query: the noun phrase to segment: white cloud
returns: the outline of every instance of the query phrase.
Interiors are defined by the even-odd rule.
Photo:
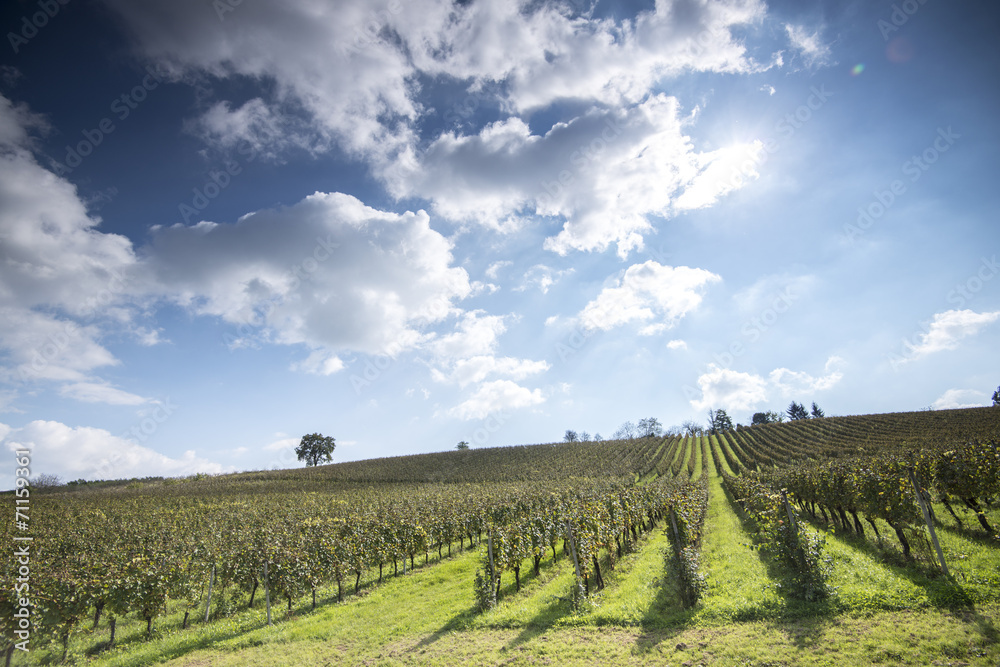
[[[289,449],[293,449],[299,445],[301,440],[300,438],[281,438],[262,447],[263,451],[281,451]]]
[[[62,386],[59,391],[61,395],[84,402],[93,403],[104,403],[114,405],[139,405],[148,403],[149,399],[124,391],[102,382],[79,382]]]
[[[842,379],[843,373],[839,370],[845,362],[840,357],[832,356],[826,362],[823,376],[814,377],[806,373],[782,368],[773,370],[766,379],[760,375],[735,371],[712,364],[696,381],[703,397],[689,401],[697,409],[720,408],[728,410],[751,410],[757,405],[767,401],[770,392],[776,391],[786,396],[793,395],[809,394],[830,389]]]
[[[686,341],[678,339],[668,341],[667,348],[672,350],[681,349],[689,349]]]
[[[915,344],[907,343],[909,350],[907,360],[914,360],[937,352],[956,349],[962,339],[975,335],[988,325],[1000,318],[1000,311],[980,313],[967,309],[965,310],[951,310],[935,314],[928,330],[919,336],[919,341]]]
[[[434,354],[445,361],[489,354],[496,349],[499,338],[506,330],[503,316],[488,315],[482,310],[465,312],[452,332],[432,341],[428,347]]]
[[[423,344],[431,335],[426,329],[461,311],[452,302],[466,297],[472,291],[466,270],[452,267],[451,243],[430,228],[428,216],[424,212],[397,214],[371,209],[353,197],[337,193],[315,193],[291,207],[247,213],[234,224],[202,223],[193,227],[176,226],[155,231],[144,262],[149,278],[148,289],[199,314],[219,317],[234,326],[234,340],[255,336],[271,343],[308,346],[312,353],[295,368],[326,375],[344,368],[336,352],[343,349],[394,356]]]
[[[829,358],[824,367],[825,375],[814,377],[804,372],[792,371],[786,368],[774,369],[769,375],[769,380],[772,385],[785,396],[790,396],[802,394],[807,394],[832,388],[843,378],[843,373],[839,369],[843,366],[844,360],[835,356]]]
[[[42,167],[27,150],[32,141],[30,132],[44,123],[22,106],[16,107],[0,95],[0,287],[0,351],[4,352],[0,379],[25,385],[43,381],[100,382],[90,376],[94,370],[119,363],[100,342],[106,325],[132,327],[132,312],[129,306],[130,272],[137,262],[129,240],[123,236],[99,232],[100,219],[90,215],[72,183]],[[133,330],[142,339],[142,329]]]
[[[536,288],[544,294],[547,294],[549,288],[565,276],[570,275],[574,273],[574,269],[559,270],[540,264],[530,267],[524,275],[522,282],[514,291],[526,291],[531,288]]]
[[[285,129],[305,115],[318,132],[312,140],[321,144],[331,137],[353,152],[385,154],[412,140],[412,125],[424,110],[418,99],[420,79],[450,77],[480,91],[493,83],[503,83],[497,104],[516,112],[544,107],[559,99],[588,99],[607,105],[641,101],[658,80],[686,71],[749,72],[759,68],[749,57],[739,30],[762,20],[767,7],[758,0],[693,3],[666,0],[624,22],[595,18],[559,3],[537,3],[484,0],[468,3],[427,0],[373,4],[363,0],[344,0],[333,5],[318,2],[241,4],[219,21],[202,5],[128,0],[105,0],[131,32],[140,53],[166,67],[173,77],[253,78],[274,83],[274,93],[234,109],[221,102],[212,106],[200,121],[204,129],[221,139],[251,135],[256,139],[287,142]]]
[[[396,198],[415,196],[430,200],[436,213],[457,221],[474,221],[498,230],[519,230],[530,215],[555,217],[564,228],[545,245],[556,253],[597,250],[616,244],[621,257],[642,246],[642,235],[652,228],[646,217],[705,207],[755,176],[752,167],[743,179],[733,167],[750,146],[737,146],[698,154],[682,131],[677,99],[653,92],[662,80],[688,72],[751,73],[765,68],[748,56],[744,30],[763,21],[767,6],[760,0],[705,2],[664,0],[626,20],[599,19],[559,2],[480,0],[470,3],[422,0],[373,5],[365,0],[343,0],[334,7],[315,2],[242,4],[222,21],[206,20],[204,7],[151,1],[105,0],[131,31],[138,49],[177,80],[250,78],[272,84],[272,92],[240,103],[208,98],[206,111],[189,125],[210,143],[231,151],[237,144],[277,159],[290,148],[324,151],[337,144],[365,160]],[[454,131],[463,117],[452,108],[438,108],[420,90],[423,78],[464,82],[476,106],[499,108],[506,117],[469,135]],[[562,100],[590,110],[579,117],[562,119],[543,135],[532,135],[524,119],[532,111]],[[418,137],[421,120],[431,114],[443,114],[447,129],[427,143]]]
[[[496,380],[481,384],[471,397],[457,406],[447,411],[447,415],[465,420],[482,419],[493,413],[505,410],[519,409],[542,404],[545,400],[540,389],[531,390],[521,386],[510,380]]]
[[[823,42],[819,31],[811,31],[806,27],[789,24],[785,24],[785,29],[791,46],[798,51],[807,67],[830,65],[832,53],[831,47]]]
[[[767,400],[767,383],[761,376],[743,372],[739,372],[709,364],[708,370],[698,378],[697,383],[703,398],[690,401],[691,405],[700,410],[713,409],[724,409],[728,411],[749,410],[758,404]]]
[[[646,322],[659,317],[662,321],[651,324],[660,326],[646,332],[655,333],[671,327],[701,303],[703,290],[707,285],[722,280],[719,276],[703,269],[664,266],[652,260],[629,267],[613,287],[607,287],[593,300],[587,304],[577,317],[584,328],[606,330],[632,322]]]
[[[485,275],[492,280],[497,280],[500,270],[512,265],[514,262],[507,260],[502,260],[491,263],[485,271]]]
[[[549,370],[550,366],[549,362],[505,357],[500,358],[483,355],[460,360],[456,362],[452,370],[446,375],[440,372],[435,373],[437,380],[454,382],[463,387],[471,383],[478,383],[491,376],[507,377],[517,380]]]
[[[186,451],[181,458],[172,458],[102,429],[89,427],[71,427],[56,421],[35,420],[20,428],[0,425],[0,440],[9,451],[24,447],[32,450],[32,472],[58,475],[68,481],[78,479],[113,479],[152,476],[182,476],[197,473],[220,473],[228,470],[218,463],[197,456],[195,451]]]
[[[932,407],[937,410],[962,408],[979,407],[990,404],[986,393],[977,390],[965,389],[949,389],[937,399],[933,402]]]
[[[545,241],[545,248],[564,255],[572,250],[601,251],[616,243],[620,257],[643,246],[643,235],[653,229],[646,216],[671,214],[677,211],[708,206],[746,181],[739,172],[753,146],[737,146],[698,154],[684,132],[677,99],[660,94],[650,97],[637,106],[613,111],[600,106],[566,122],[558,123],[543,135],[532,134],[527,124],[517,117],[495,122],[473,135],[441,134],[422,155],[406,153],[384,172],[389,189],[398,197],[419,195],[431,199],[436,213],[450,219],[474,222],[503,232],[520,226],[522,213],[555,218],[563,229]]]

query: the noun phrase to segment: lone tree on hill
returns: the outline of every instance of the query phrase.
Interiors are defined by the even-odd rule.
[[[793,401],[788,408],[786,412],[791,420],[800,420],[809,418],[809,413],[803,405]]]
[[[307,466],[316,466],[322,461],[332,461],[332,453],[335,448],[335,439],[317,433],[313,433],[302,437],[299,445],[295,450],[299,461],[305,461]]]
[[[460,441],[456,446],[456,450],[468,450],[470,447],[468,442],[464,441]]]

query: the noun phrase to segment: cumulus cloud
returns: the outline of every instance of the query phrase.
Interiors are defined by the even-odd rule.
[[[937,352],[956,349],[962,339],[975,335],[984,328],[1000,318],[1000,311],[980,313],[967,309],[965,310],[951,310],[935,314],[926,332],[920,334],[916,343],[906,343],[909,348],[906,360],[910,361],[918,359]]]
[[[26,386],[40,381],[91,382],[94,370],[119,363],[100,341],[108,319],[119,325],[132,319],[128,308],[129,274],[137,261],[128,238],[99,231],[100,219],[90,215],[73,185],[40,165],[30,152],[31,132],[44,123],[23,106],[15,106],[0,95],[0,349],[4,353],[0,379]],[[67,393],[72,396],[76,391],[68,387]]]
[[[147,0],[105,0],[132,33],[138,50],[178,80],[251,78],[273,84],[271,92],[240,103],[208,98],[208,108],[189,125],[210,143],[227,149],[242,141],[260,154],[276,157],[293,147],[322,152],[336,144],[367,162],[395,196],[428,198],[439,215],[505,230],[522,228],[529,214],[555,217],[565,228],[547,243],[552,251],[601,250],[614,243],[622,256],[642,245],[642,234],[651,228],[646,216],[704,207],[742,184],[731,167],[747,146],[697,153],[681,129],[676,98],[652,94],[660,80],[687,72],[749,73],[762,69],[749,55],[741,31],[762,21],[767,7],[759,0],[700,2],[664,0],[624,21],[594,17],[560,2],[515,2],[488,0],[466,3],[425,0],[379,4],[350,0],[331,6],[313,2],[244,4],[220,21],[206,20],[205,6]],[[502,110],[502,119],[471,134],[455,133],[447,109],[438,109],[422,94],[420,81],[430,78],[461,82],[481,105]],[[524,119],[532,111],[563,100],[591,110],[579,117],[562,119],[543,135],[532,135]],[[438,136],[420,136],[430,115],[443,114],[448,125]]]
[[[436,370],[435,377],[440,380],[452,381],[463,387],[471,383],[481,382],[491,376],[507,377],[516,380],[547,371],[550,367],[549,362],[505,357],[498,358],[493,356],[481,355],[457,361],[448,375]]]
[[[653,228],[647,217],[708,206],[746,181],[739,170],[754,147],[738,146],[705,153],[697,153],[684,130],[677,99],[657,94],[633,107],[614,110],[601,107],[555,125],[544,134],[533,134],[525,121],[515,117],[493,123],[472,135],[444,132],[421,154],[409,152],[384,172],[388,187],[398,197],[419,195],[433,200],[434,211],[450,219],[473,221],[502,232],[520,227],[525,213],[555,219],[563,228],[545,241],[545,248],[564,255],[572,250],[601,251],[615,243],[620,257],[643,246],[643,235]]]
[[[307,115],[314,126],[349,149],[361,152],[410,139],[411,126],[422,111],[417,95],[420,77],[449,77],[481,90],[485,83],[505,82],[500,103],[516,113],[542,107],[560,99],[593,99],[605,104],[640,101],[659,79],[685,71],[746,72],[757,69],[737,31],[762,19],[767,7],[758,0],[694,3],[679,0],[660,2],[626,22],[594,18],[556,2],[536,3],[489,0],[459,4],[437,0],[379,3],[349,0],[331,6],[319,2],[242,4],[220,21],[198,3],[159,3],[152,0],[105,0],[131,32],[140,53],[168,68],[174,77],[249,77],[274,82],[275,92],[265,103],[272,108],[265,113],[257,102],[243,111],[214,107],[205,115],[205,124],[221,134],[260,130],[262,136],[274,136],[275,113]]]
[[[103,429],[88,427],[72,427],[56,421],[35,420],[20,428],[13,428],[0,424],[0,441],[9,451],[24,448],[32,450],[32,467],[34,472],[59,475],[65,480],[85,479],[89,480],[157,476],[182,476],[197,473],[219,473],[229,471],[220,464],[197,456],[196,451],[188,450],[179,458],[171,458],[127,438],[114,435]],[[13,480],[7,475],[6,481],[9,485]]]
[[[844,377],[840,369],[844,363],[841,358],[834,356],[828,359],[824,367],[824,375],[815,377],[807,373],[783,368],[775,369],[765,378],[757,374],[736,371],[713,364],[709,364],[707,371],[698,377],[697,384],[702,394],[701,398],[691,398],[690,404],[698,409],[719,408],[730,410],[750,410],[759,404],[767,401],[771,392],[777,392],[783,396],[809,394],[830,389]]]
[[[804,372],[794,371],[784,368],[774,369],[769,375],[770,384],[785,396],[790,396],[826,390],[836,385],[843,377],[843,373],[839,370],[845,362],[839,357],[834,356],[827,360],[824,369],[824,375],[816,377]]]
[[[750,410],[756,405],[767,400],[767,383],[765,379],[757,375],[720,367],[714,364],[709,364],[708,370],[698,378],[697,383],[702,394],[702,398],[690,400],[691,405],[700,410],[711,409],[724,409],[728,411],[743,410]]]
[[[508,410],[520,409],[534,406],[543,403],[545,399],[540,389],[531,390],[522,386],[511,380],[495,380],[480,384],[471,397],[453,408],[447,411],[448,415],[462,420],[483,419],[491,414]]]
[[[648,322],[657,318],[661,321],[650,323],[644,331],[648,334],[669,329],[701,303],[703,290],[708,285],[722,280],[719,276],[703,269],[664,266],[653,260],[633,265],[627,269],[614,286],[604,288],[598,296],[587,304],[578,316],[579,321],[584,328],[607,330],[633,322]]]
[[[932,407],[939,410],[978,407],[990,404],[987,394],[978,390],[964,389],[949,389],[932,403]]]
[[[425,212],[397,214],[372,209],[353,197],[337,193],[317,193],[292,206],[249,213],[232,224],[203,223],[157,229],[144,253],[149,291],[203,315],[217,316],[233,326],[234,340],[255,336],[272,343],[305,346],[313,351],[297,368],[326,375],[344,367],[334,353],[342,349],[395,356],[429,339],[424,327],[441,322],[460,311],[453,303],[469,295],[471,288],[466,270],[452,266],[451,243],[431,228]]]

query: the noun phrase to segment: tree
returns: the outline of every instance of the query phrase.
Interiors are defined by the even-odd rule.
[[[456,446],[456,450],[468,450],[470,446],[468,442],[464,441],[460,441]]]
[[[1000,406],[1000,387],[998,387],[998,388],[994,393],[992,397],[993,405],[994,406]]]
[[[652,418],[641,419],[638,424],[637,428],[638,432],[638,437],[646,438],[653,437],[658,437],[662,435],[662,426],[657,418]]]
[[[42,488],[53,488],[61,486],[62,484],[61,478],[57,475],[51,474],[38,474],[31,482],[31,486],[41,489]]]
[[[692,420],[688,420],[682,423],[681,427],[685,436],[701,436],[705,433],[703,427],[698,423]]]
[[[772,423],[779,423],[784,421],[784,414],[773,411],[768,411],[764,412],[756,412],[752,417],[751,425],[758,425]]]
[[[724,409],[714,411],[709,409],[709,433],[715,435],[735,428],[732,421]]]
[[[793,401],[786,411],[790,420],[801,420],[809,418],[809,413],[803,405]]]
[[[579,439],[577,432],[573,430],[566,430],[564,437],[564,442],[577,442]]]
[[[332,453],[335,448],[335,438],[324,436],[318,433],[314,433],[302,437],[299,445],[295,450],[299,461],[305,461],[307,466],[316,466],[322,461],[332,461]]]
[[[579,440],[582,442],[587,442],[591,441],[591,437],[589,433],[585,431],[579,433]]]
[[[603,441],[603,437],[601,436],[599,432],[594,435],[594,442],[599,442]]]
[[[811,414],[813,418],[821,418],[825,417],[824,411],[820,409],[816,402],[812,402],[812,410]]]
[[[630,440],[636,437],[637,429],[636,425],[630,421],[625,421],[613,435],[612,437],[619,440],[624,439]]]

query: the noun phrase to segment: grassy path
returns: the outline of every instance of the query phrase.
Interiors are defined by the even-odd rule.
[[[748,620],[771,616],[783,608],[785,602],[776,592],[768,573],[768,568],[757,552],[750,548],[751,539],[729,501],[714,463],[710,461],[708,485],[709,489],[709,504],[702,549],[702,567],[708,579],[708,589],[701,606],[695,613],[695,619],[701,622],[718,622]]]

